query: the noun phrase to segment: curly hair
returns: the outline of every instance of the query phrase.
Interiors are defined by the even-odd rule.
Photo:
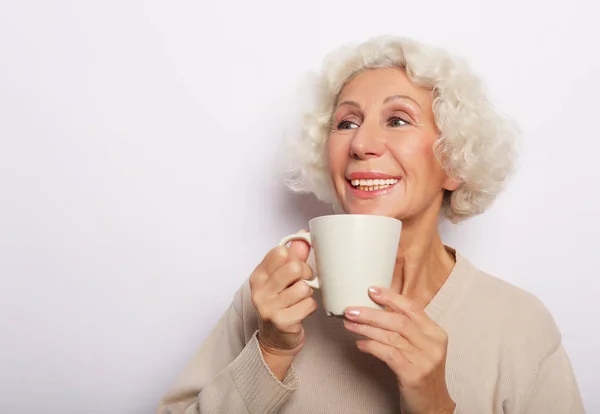
[[[497,111],[486,96],[482,83],[471,71],[464,60],[452,56],[445,50],[426,45],[405,37],[380,36],[356,45],[344,46],[329,54],[324,61],[321,73],[317,75],[311,92],[313,102],[309,111],[304,114],[301,133],[288,140],[287,153],[290,163],[286,172],[286,185],[295,192],[312,193],[319,199],[339,208],[327,166],[326,143],[330,132],[334,108],[341,89],[357,74],[370,69],[396,67],[403,69],[412,84],[432,90],[434,119],[440,134],[433,147],[435,155],[447,174],[461,183],[455,191],[446,191],[440,213],[454,223],[482,213],[488,208],[503,189],[510,175],[514,172],[516,160],[516,145],[520,132],[511,119]]]

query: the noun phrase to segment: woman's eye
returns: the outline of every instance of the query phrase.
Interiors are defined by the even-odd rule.
[[[344,120],[337,124],[337,129],[353,129],[358,127],[355,123],[347,120]]]
[[[392,117],[394,118],[390,118],[389,123],[390,126],[394,127],[398,127],[403,126],[408,124],[408,122],[407,122],[402,119],[397,117]]]

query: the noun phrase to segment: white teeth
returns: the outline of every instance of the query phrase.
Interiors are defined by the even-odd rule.
[[[363,191],[372,191],[388,187],[397,183],[399,181],[396,179],[355,179],[351,181],[352,186],[356,187]]]

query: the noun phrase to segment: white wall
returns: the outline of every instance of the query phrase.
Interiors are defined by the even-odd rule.
[[[236,289],[281,236],[304,226],[309,217],[329,210],[307,199],[288,196],[273,172],[276,151],[304,73],[317,67],[326,51],[345,42],[385,33],[406,35],[446,47],[466,57],[486,80],[495,102],[519,121],[525,133],[522,167],[508,191],[487,214],[456,227],[443,226],[444,238],[480,267],[538,295],[553,312],[564,336],[589,412],[600,412],[598,385],[600,335],[597,317],[600,217],[598,204],[600,135],[597,129],[600,63],[596,42],[600,35],[590,1],[553,2],[510,0],[489,3],[472,0],[403,2],[393,1],[212,2],[194,1],[43,1],[4,0],[0,6],[0,343],[0,411],[8,413],[149,413],[207,334]]]

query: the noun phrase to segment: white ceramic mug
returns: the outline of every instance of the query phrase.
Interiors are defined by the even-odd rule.
[[[317,268],[315,278],[307,283],[312,287],[321,290],[325,312],[329,315],[343,315],[346,308],[350,306],[362,306],[382,309],[379,305],[372,301],[368,294],[368,288],[372,286],[390,287],[401,233],[402,223],[398,219],[374,215],[341,214],[317,217],[309,221],[310,232],[301,232],[287,236],[279,244],[284,245],[294,240],[305,240],[313,249]]]

